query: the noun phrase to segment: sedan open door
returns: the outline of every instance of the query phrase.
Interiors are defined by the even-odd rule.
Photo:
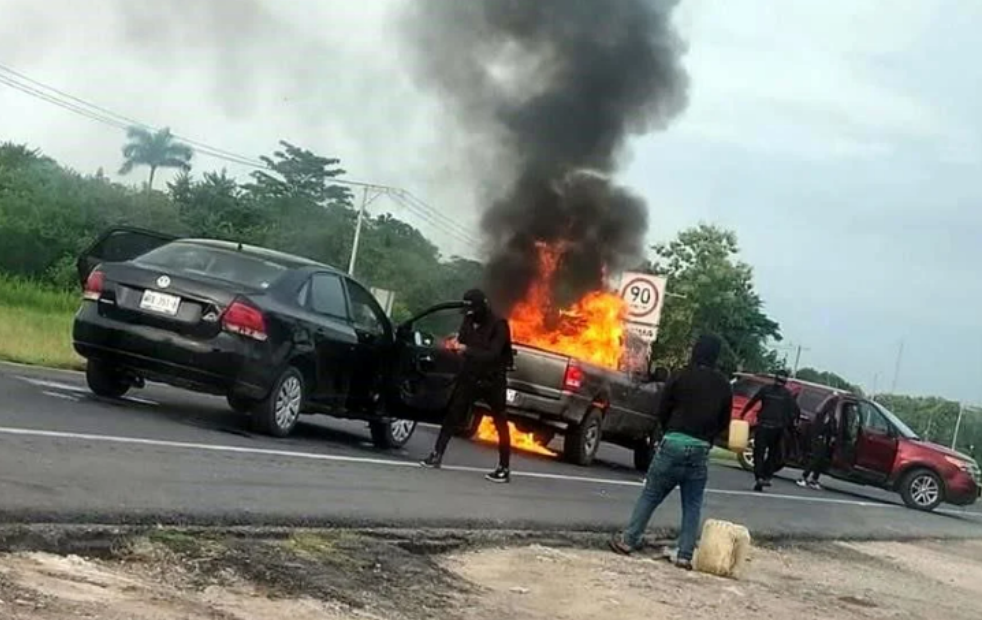
[[[440,422],[444,417],[464,361],[461,355],[446,348],[442,339],[430,332],[420,328],[420,323],[427,318],[436,319],[446,324],[459,324],[459,317],[453,316],[467,305],[463,302],[449,302],[432,307],[402,324],[397,330],[394,356],[388,392],[388,408],[394,417],[429,422]]]
[[[81,285],[84,285],[90,274],[99,264],[110,262],[121,262],[130,260],[177,239],[175,236],[137,228],[125,227],[115,227],[106,231],[78,257],[76,264]]]

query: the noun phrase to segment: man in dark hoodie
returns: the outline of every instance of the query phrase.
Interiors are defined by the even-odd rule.
[[[511,336],[508,322],[494,313],[485,294],[476,288],[463,295],[467,305],[464,318],[457,337],[447,345],[463,357],[463,366],[433,451],[420,465],[429,468],[439,468],[452,435],[470,415],[477,402],[481,401],[489,407],[498,432],[499,466],[485,477],[490,481],[500,483],[510,482],[510,434],[507,420],[506,401],[507,382],[506,374],[511,358]]]
[[[789,374],[785,369],[776,373],[774,383],[763,387],[747,402],[741,413],[742,418],[752,409],[760,403],[754,435],[754,466],[756,482],[754,490],[758,492],[771,485],[771,479],[778,469],[782,456],[782,444],[786,435],[794,429],[800,416],[800,410],[795,395],[788,389],[787,384]]]
[[[649,468],[642,493],[635,506],[629,525],[623,533],[611,540],[610,545],[615,552],[628,554],[641,547],[643,534],[654,511],[676,487],[680,488],[682,507],[682,521],[677,556],[673,559],[680,568],[690,569],[701,519],[701,512],[708,475],[708,458],[713,442],[728,427],[731,415],[732,395],[730,383],[715,367],[721,348],[719,337],[704,335],[699,338],[693,349],[690,364],[668,380],[662,391],[657,414],[664,435]]]

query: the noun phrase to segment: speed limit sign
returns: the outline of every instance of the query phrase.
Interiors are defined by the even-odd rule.
[[[632,322],[650,325],[657,325],[659,318],[665,290],[666,281],[663,277],[639,273],[627,273],[622,276],[621,295],[628,307],[628,314],[627,319]]]

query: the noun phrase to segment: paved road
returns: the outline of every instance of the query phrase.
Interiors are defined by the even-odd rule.
[[[458,440],[452,443],[444,471],[422,471],[414,463],[429,451],[436,429],[422,426],[404,451],[382,452],[372,449],[365,424],[313,418],[299,426],[295,436],[281,440],[251,434],[246,420],[226,408],[224,401],[155,385],[123,401],[105,401],[88,394],[81,375],[0,365],[0,520],[115,522],[131,523],[417,525],[520,527],[559,529],[615,529],[623,524],[640,489],[639,475],[630,468],[631,454],[618,448],[604,448],[601,464],[587,469],[532,455],[518,455],[512,485],[490,485],[480,475],[495,462],[493,447]],[[745,523],[758,535],[876,537],[982,537],[982,511],[975,509],[923,514],[903,508],[893,495],[833,481],[825,492],[808,492],[780,479],[766,496],[749,492],[749,475],[726,463],[713,465],[705,515]],[[678,501],[671,497],[652,523],[656,527],[673,527],[679,518]]]

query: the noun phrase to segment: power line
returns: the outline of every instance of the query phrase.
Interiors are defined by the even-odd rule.
[[[124,131],[136,127],[153,132],[159,129],[38,81],[0,63],[0,83],[23,93],[84,117]],[[477,241],[467,230],[441,213],[436,209],[406,190],[394,187],[345,179],[334,178],[331,183],[376,190],[390,196],[402,206],[440,231],[468,245],[476,245]],[[270,169],[263,161],[238,154],[174,133],[174,138],[191,146],[200,154],[231,163],[262,170]]]

